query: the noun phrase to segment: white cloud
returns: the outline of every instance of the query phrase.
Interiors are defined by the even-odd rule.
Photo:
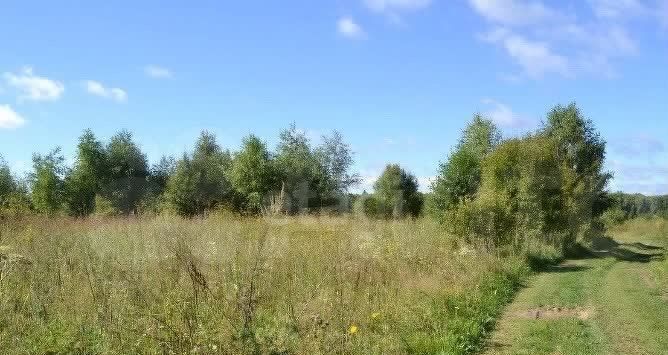
[[[160,66],[154,65],[149,65],[144,68],[144,73],[148,76],[152,78],[159,79],[168,79],[173,77],[173,73],[168,69]]]
[[[8,105],[0,105],[0,129],[12,129],[17,128],[21,126],[26,122],[24,118],[17,113]]]
[[[557,12],[547,7],[539,1],[507,0],[469,0],[470,5],[482,16],[492,22],[505,25],[520,26],[540,23],[549,20],[554,19],[561,16]]]
[[[380,13],[391,13],[396,14],[400,12],[409,11],[413,11],[422,9],[427,7],[431,4],[431,0],[364,0],[364,4],[373,11]]]
[[[395,24],[402,25],[403,23],[403,15],[409,12],[413,12],[424,9],[431,5],[432,0],[363,0],[366,7],[373,12],[379,14],[383,15],[389,19],[389,21]]]
[[[598,24],[582,25],[572,23],[537,32],[555,41],[559,41],[582,47],[596,53],[602,53],[608,56],[616,56],[637,54],[638,50],[637,45],[625,28],[619,25],[609,24],[602,25]]]
[[[501,28],[482,36],[483,40],[501,45],[508,55],[516,61],[522,68],[524,73],[531,78],[539,78],[548,73],[557,73],[569,77],[572,75],[569,69],[568,59],[564,56],[554,53],[546,42],[538,41],[533,41],[505,29]]]
[[[65,89],[64,85],[57,81],[48,78],[35,75],[33,69],[30,67],[25,67],[18,73],[4,72],[4,77],[8,85],[15,88],[22,93],[19,97],[20,101],[26,100],[35,101],[54,101],[59,99],[62,95]]]
[[[644,4],[637,0],[589,0],[589,2],[595,15],[602,18],[618,19],[624,17],[641,15],[647,12],[648,8]]]
[[[111,99],[118,102],[127,102],[127,93],[123,90],[119,88],[108,88],[96,81],[88,80],[83,83],[86,90],[90,94],[105,98]]]
[[[498,27],[481,36],[483,40],[500,46],[522,69],[521,76],[537,79],[550,74],[556,74],[570,78],[585,74],[607,77],[616,77],[615,61],[626,56],[636,55],[639,51],[638,45],[621,21],[622,16],[630,17],[634,14],[642,15],[648,13],[647,8],[636,0],[589,0],[591,11],[596,15],[585,21],[579,20],[572,12],[572,7],[568,10],[549,7],[539,0],[468,0],[474,10],[491,24]],[[515,73],[503,75],[503,77],[519,78]]]
[[[361,26],[354,21],[351,16],[346,16],[341,18],[337,22],[337,29],[340,34],[348,38],[357,39],[362,39],[366,37],[365,31],[361,27]]]
[[[488,105],[490,108],[482,114],[489,118],[499,126],[505,128],[511,128],[515,129],[526,128],[532,125],[532,121],[516,113],[507,105],[492,99],[487,98],[482,100],[483,104]]]

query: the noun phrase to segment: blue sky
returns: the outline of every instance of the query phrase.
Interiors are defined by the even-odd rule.
[[[398,162],[418,176],[424,187],[455,143],[461,129],[476,111],[489,115],[511,136],[535,128],[552,105],[576,101],[609,143],[608,167],[617,175],[610,189],[650,193],[668,193],[668,0],[440,0],[226,1],[55,1],[7,0],[0,2],[0,152],[18,174],[30,169],[31,154],[60,146],[70,160],[82,129],[91,128],[104,140],[121,128],[130,129],[153,162],[163,154],[178,155],[190,148],[202,128],[215,132],[223,146],[235,150],[244,135],[255,132],[273,146],[279,131],[293,122],[314,139],[334,129],[341,131],[356,153],[356,170],[364,176],[366,188],[387,162]]]

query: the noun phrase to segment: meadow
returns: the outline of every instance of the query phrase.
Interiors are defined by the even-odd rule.
[[[217,215],[189,220],[175,217],[88,219],[29,217],[3,223],[0,239],[0,349],[14,354],[238,354],[289,354],[350,353],[371,354],[436,353],[461,354],[477,351],[498,315],[530,272],[525,253],[487,252],[485,247],[469,245],[443,231],[442,226],[430,219],[381,221],[342,217],[241,218]]]

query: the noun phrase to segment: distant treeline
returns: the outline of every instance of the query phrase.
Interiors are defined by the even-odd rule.
[[[342,213],[350,211],[370,218],[398,218],[428,214],[437,218],[452,232],[471,240],[481,240],[494,245],[521,245],[537,240],[564,247],[601,229],[601,214],[616,200],[607,194],[605,188],[611,175],[603,170],[605,144],[590,120],[584,118],[575,104],[553,107],[541,128],[520,138],[502,139],[499,128],[490,120],[476,114],[449,155],[440,165],[439,173],[426,196],[419,192],[416,177],[398,165],[390,163],[375,184],[372,194],[352,195],[349,189],[359,182],[359,176],[351,171],[353,154],[338,132],[325,136],[317,147],[293,125],[281,132],[274,151],[255,135],[245,137],[239,150],[234,152],[221,148],[213,134],[202,132],[193,149],[179,158],[165,157],[151,166],[130,132],[120,131],[107,142],[100,141],[91,130],[85,130],[79,140],[73,165],[67,167],[59,148],[44,155],[34,154],[32,172],[24,179],[15,178],[5,163],[0,163],[0,209],[6,213],[38,212],[51,215],[68,214],[73,216],[114,215],[173,212],[189,217],[221,209],[246,214]],[[622,198],[618,203],[626,217],[664,209],[663,199],[629,204]]]
[[[653,216],[668,217],[668,195],[654,196],[648,196],[640,194],[628,194],[621,192],[610,194],[611,202],[611,208],[605,214],[606,221],[612,223],[619,223],[631,219],[639,217],[651,217]]]

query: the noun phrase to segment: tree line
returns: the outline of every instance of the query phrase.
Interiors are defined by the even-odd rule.
[[[611,193],[611,207],[604,213],[603,218],[606,223],[611,224],[617,224],[633,218],[658,216],[661,217],[668,217],[668,195],[654,196],[648,196],[640,194],[629,194],[621,192]]]
[[[353,153],[338,132],[325,136],[317,147],[293,125],[280,133],[278,144],[272,152],[255,134],[245,137],[238,151],[232,152],[221,147],[212,133],[202,132],[193,149],[178,158],[164,157],[152,166],[129,131],[120,131],[104,144],[88,129],[80,136],[73,165],[66,167],[60,149],[55,149],[45,155],[34,154],[32,171],[24,181],[14,178],[5,163],[0,163],[0,204],[5,211],[27,210],[47,214],[68,214],[74,216],[158,213],[169,210],[188,217],[200,215],[216,209],[225,209],[245,214],[321,212],[351,212],[373,218],[391,218],[414,217],[425,214],[435,217],[454,233],[470,239],[482,239],[494,244],[521,244],[530,236],[561,246],[572,245],[575,239],[591,235],[601,228],[601,216],[608,207],[622,203],[605,191],[611,175],[603,170],[605,143],[590,120],[586,119],[575,104],[552,108],[540,128],[519,138],[503,139],[499,129],[491,120],[475,115],[446,159],[439,165],[439,172],[428,193],[420,194],[416,177],[398,165],[390,163],[375,183],[373,193],[350,194],[350,188],[360,181],[359,175],[352,173]]]
[[[220,208],[246,214],[257,214],[267,212],[293,214],[317,209],[344,212],[349,206],[348,191],[360,178],[351,172],[353,161],[352,152],[340,133],[336,132],[322,138],[322,143],[314,148],[306,136],[293,125],[280,133],[279,142],[275,152],[271,152],[263,141],[254,135],[245,136],[239,151],[232,153],[219,145],[214,135],[204,130],[198,138],[192,151],[185,153],[178,160],[171,157],[164,157],[151,166],[130,132],[124,130],[117,133],[105,144],[97,138],[91,130],[85,130],[79,139],[74,163],[68,167],[59,147],[45,155],[33,154],[33,170],[23,181],[13,177],[6,163],[0,159],[0,207],[6,212],[33,212],[51,215],[64,214],[79,217],[91,215],[126,215],[146,213],[158,213],[169,210],[188,217],[200,215]]]

